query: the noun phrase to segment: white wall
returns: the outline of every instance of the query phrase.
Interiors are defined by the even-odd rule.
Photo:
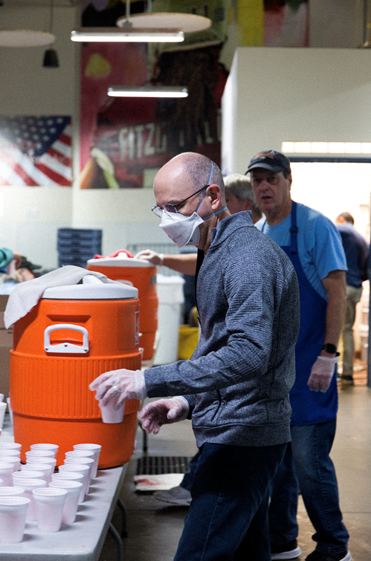
[[[77,121],[76,105],[77,77],[74,70],[78,52],[76,46],[69,39],[70,31],[75,26],[76,8],[55,8],[54,31],[57,38],[53,47],[58,50],[60,69],[42,68],[43,55],[46,47],[22,48],[0,48],[0,95],[2,115],[71,115],[73,124]],[[72,189],[53,187],[1,187],[0,195],[3,199],[3,214],[0,218],[0,247],[8,247],[26,256],[33,262],[42,265],[46,268],[57,267],[57,228],[71,226],[72,212]],[[48,31],[49,21],[49,9],[38,7],[28,8],[24,6],[10,7],[6,5],[0,8],[1,29],[29,29]]]
[[[222,165],[224,173],[244,173],[251,156],[264,149],[281,149],[282,141],[370,142],[371,98],[371,51],[367,49],[331,49],[237,48],[222,105],[224,116],[232,116],[233,122],[222,120]]]

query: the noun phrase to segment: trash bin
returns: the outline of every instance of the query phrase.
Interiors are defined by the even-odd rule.
[[[184,302],[183,286],[184,282],[183,278],[175,275],[171,276],[166,276],[158,274],[157,279],[157,291],[159,302],[158,320],[159,342],[154,358],[154,365],[168,364],[176,361],[178,355],[179,333],[179,327],[183,322],[182,306]]]
[[[59,444],[57,465],[62,464],[66,452],[73,449],[74,443],[91,442],[102,445],[99,467],[106,468],[120,465],[128,461],[132,454],[140,400],[129,400],[126,405],[123,423],[113,424],[103,424],[95,394],[89,390],[89,384],[103,372],[123,368],[134,370],[141,368],[141,353],[139,347],[139,302],[137,289],[116,283],[106,284],[91,275],[86,275],[81,284],[46,289],[43,296],[32,310],[14,324],[13,345],[10,362],[10,391],[13,414],[14,434],[15,441],[22,444],[22,461],[25,461],[25,453],[33,443],[46,442]]]

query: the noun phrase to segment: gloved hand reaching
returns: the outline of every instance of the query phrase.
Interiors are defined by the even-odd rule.
[[[311,390],[316,392],[320,391],[324,393],[328,390],[333,375],[335,370],[335,366],[338,360],[337,356],[333,358],[330,357],[318,356],[316,361],[312,367],[310,376],[308,380],[308,385]]]
[[[134,371],[123,369],[105,372],[99,376],[89,385],[89,389],[96,392],[96,399],[100,401],[103,405],[107,405],[111,398],[119,396],[117,400],[116,408],[119,409],[121,405],[129,399],[144,399],[147,395],[145,384],[145,380],[143,372],[139,370]]]
[[[164,424],[170,424],[187,419],[188,412],[189,410],[189,403],[183,396],[177,396],[172,398],[159,400],[148,404],[139,412],[138,417],[142,422],[142,427],[148,435],[149,433],[158,434],[160,427]]]
[[[161,266],[163,263],[164,256],[163,254],[159,254],[149,249],[145,250],[143,250],[139,252],[135,255],[135,259],[140,259],[148,261],[152,264],[157,266]]]

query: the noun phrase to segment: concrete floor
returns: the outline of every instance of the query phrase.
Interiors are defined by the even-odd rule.
[[[363,385],[339,387],[339,402],[338,427],[332,457],[336,467],[339,485],[341,506],[345,524],[350,534],[349,546],[355,561],[371,561],[371,389]],[[188,507],[169,506],[154,499],[151,494],[136,494],[133,479],[136,468],[136,461],[142,454],[142,437],[140,428],[137,432],[137,452],[131,459],[120,497],[126,505],[128,516],[128,537],[123,540],[125,561],[171,561],[174,556]],[[154,456],[192,456],[196,450],[190,422],[186,421],[163,428],[158,436],[151,435],[148,440],[148,454]],[[301,561],[314,549],[315,545],[311,538],[313,530],[302,502],[300,502],[298,516],[300,529],[299,543],[302,550]],[[114,561],[116,557],[113,538],[108,534],[99,561]],[[120,527],[120,513],[117,508],[112,519],[115,526]]]

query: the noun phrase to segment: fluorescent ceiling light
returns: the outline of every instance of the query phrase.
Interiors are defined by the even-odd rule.
[[[77,42],[180,42],[184,41],[184,33],[180,29],[174,28],[143,28],[127,27],[119,29],[113,28],[91,28],[88,27],[71,31],[71,40]]]
[[[115,86],[109,87],[107,94],[113,97],[153,97],[176,98],[183,98],[188,96],[187,88],[180,86],[158,86],[146,85],[137,87]]]

